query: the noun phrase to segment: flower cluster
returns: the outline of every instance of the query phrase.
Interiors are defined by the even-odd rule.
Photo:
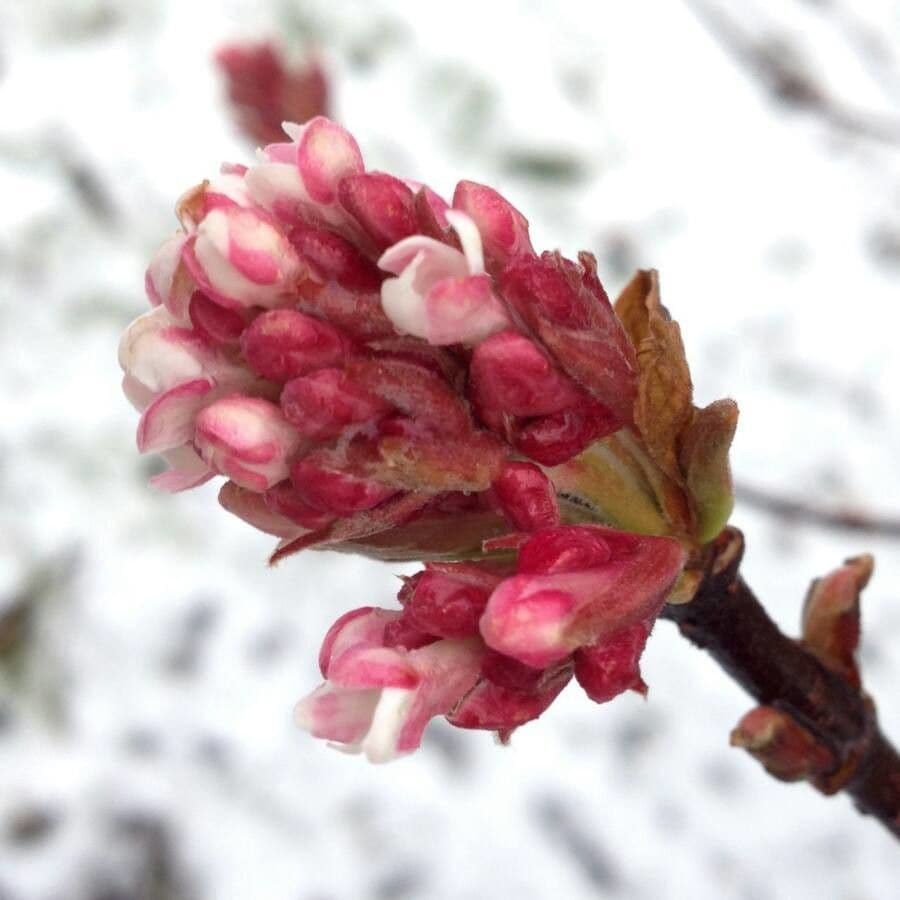
[[[366,753],[370,760],[382,761],[417,748],[429,718],[442,714],[457,727],[495,730],[504,740],[515,728],[539,716],[574,676],[591,699],[602,703],[629,689],[645,693],[638,663],[650,630],[685,559],[680,545],[672,539],[636,536],[597,526],[543,527],[522,538],[515,563],[433,563],[405,582],[398,596],[402,610],[362,608],[341,617],[325,638],[319,659],[325,683],[297,705],[296,720],[313,734]]]
[[[326,684],[299,705],[297,718],[315,734],[363,749],[375,760],[416,748],[428,718],[441,713],[455,725],[508,732],[542,712],[574,674],[589,696],[601,702],[629,688],[644,690],[637,663],[650,629],[686,561],[682,543],[670,537],[640,536],[585,522],[591,513],[570,499],[567,482],[581,454],[615,433],[633,433],[640,399],[639,362],[632,339],[612,308],[588,253],[573,262],[556,253],[534,253],[523,214],[488,186],[460,181],[449,204],[428,186],[366,169],[356,140],[339,125],[318,116],[303,126],[286,125],[288,140],[264,147],[255,166],[226,165],[218,177],[189,190],[177,204],[181,230],[161,247],[148,269],[145,288],[153,308],[128,328],[119,347],[126,394],[139,410],[138,449],[162,454],[170,468],[152,479],[163,490],[180,491],[222,474],[221,504],[228,510],[282,541],[273,560],[314,545],[429,563],[400,591],[401,610],[360,609],[340,618],[325,640],[320,662]]]

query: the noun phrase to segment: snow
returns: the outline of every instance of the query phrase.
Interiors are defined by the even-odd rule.
[[[192,3],[169,0],[1,0],[0,25],[0,621],[26,595],[32,611],[18,653],[0,652],[0,899],[120,897],[425,900],[576,898],[888,898],[900,880],[897,845],[846,801],[772,781],[750,758],[727,746],[728,732],[751,703],[715,666],[661,623],[644,658],[650,694],[596,708],[574,687],[502,749],[487,735],[433,725],[419,754],[382,768],[334,752],[292,726],[293,703],[318,682],[316,651],[327,626],[346,608],[389,602],[402,567],[313,552],[266,570],[271,541],[216,508],[214,484],[173,498],[152,493],[145,481],[156,469],[133,448],[136,416],[120,393],[115,353],[120,331],[143,307],[143,269],[153,249],[174,230],[173,201],[185,187],[252,152],[231,129],[209,59],[219,40],[275,30],[320,47],[337,90],[336,114],[357,136],[369,165],[426,181],[446,195],[460,177],[493,183],[530,217],[535,246],[598,250],[608,289],[615,292],[637,265],[660,268],[665,301],[682,324],[699,401],[735,396],[743,412],[733,461],[739,478],[786,494],[889,513],[900,510],[897,325],[897,258],[873,253],[873,232],[900,235],[898,146],[843,133],[813,115],[775,104],[690,10],[701,4],[506,1],[421,4],[398,0]],[[807,581],[864,549],[876,553],[876,575],[864,598],[864,674],[887,732],[899,740],[900,566],[895,543],[793,524],[739,505],[734,519],[747,534],[746,575],[784,628],[794,631]],[[900,10],[895,2],[757,3],[740,5],[740,20],[753,32],[786,34],[841,102],[885,115],[897,112],[897,70],[855,50],[845,36],[870,26],[892,53],[900,52]]]

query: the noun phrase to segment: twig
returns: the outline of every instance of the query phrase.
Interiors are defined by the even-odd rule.
[[[874,816],[892,833],[900,839],[900,756],[879,729],[873,704],[844,679],[821,664],[812,653],[780,632],[738,572],[743,548],[743,538],[738,530],[728,527],[711,546],[700,588],[691,603],[668,606],[662,616],[676,623],[683,635],[710,654],[720,666],[761,704],[777,708],[794,719],[839,760],[834,771],[815,783],[825,794],[843,790],[851,796],[862,813]]]
[[[884,116],[852,107],[831,96],[806,68],[790,45],[784,41],[776,39],[763,40],[752,35],[716,6],[703,0],[687,0],[688,5],[701,23],[710,33],[738,62],[745,67],[774,99],[816,115],[838,130],[890,144],[900,144],[900,118]]]
[[[736,488],[737,497],[740,502],[788,520],[797,521],[834,529],[885,537],[896,538],[900,537],[900,518],[894,518],[874,515],[865,511],[844,507],[827,508],[813,505],[740,482]]]

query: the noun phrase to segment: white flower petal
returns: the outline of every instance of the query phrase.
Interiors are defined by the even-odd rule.
[[[361,742],[360,748],[370,762],[377,763],[387,762],[406,754],[397,750],[397,743],[416,695],[416,691],[402,688],[386,688],[381,690],[379,699],[372,718],[370,729]]]
[[[459,210],[449,209],[445,214],[448,221],[459,237],[468,266],[469,274],[481,274],[485,271],[483,251],[481,236],[473,219]]]

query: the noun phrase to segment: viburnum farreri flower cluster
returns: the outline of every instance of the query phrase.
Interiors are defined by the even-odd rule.
[[[690,592],[689,553],[719,531],[731,507],[727,455],[735,418],[730,400],[695,409],[678,331],[659,303],[654,274],[639,272],[613,310],[588,253],[573,262],[556,253],[534,253],[524,216],[491,187],[460,181],[449,204],[427,186],[366,169],[357,143],[347,131],[321,116],[302,126],[285,126],[290,140],[265,147],[255,166],[226,165],[219,176],[185,193],[177,206],[182,229],[162,246],[148,269],[146,287],[153,309],[132,323],[120,343],[125,393],[141,412],[138,449],[162,454],[170,468],[152,481],[163,490],[180,491],[222,474],[221,505],[256,527],[281,538],[274,561],[309,546],[360,552],[383,559],[425,559],[425,569],[402,583],[397,610],[366,607],[342,615],[325,638],[319,658],[325,683],[297,705],[297,721],[313,733],[382,761],[417,748],[429,719],[440,714],[459,727],[497,730],[502,737],[543,712],[573,676],[598,703],[629,689],[644,691],[638,660],[664,602]]]

